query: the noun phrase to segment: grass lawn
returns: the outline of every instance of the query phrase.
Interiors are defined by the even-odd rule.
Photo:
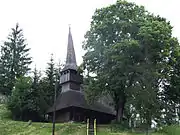
[[[0,104],[0,135],[51,135],[52,129],[52,123],[44,123],[32,122],[32,124],[28,126],[28,122],[14,121],[8,118],[8,115],[9,113],[5,106],[6,105]],[[56,135],[86,135],[86,126],[85,124],[67,123],[59,123],[57,124],[56,125]],[[143,134],[130,133],[124,132],[112,133],[110,129],[111,128],[100,127],[102,128],[98,128],[98,130],[97,135],[145,135]],[[180,128],[175,126],[172,128],[166,128],[165,131],[167,133],[154,133],[151,135],[180,135]]]

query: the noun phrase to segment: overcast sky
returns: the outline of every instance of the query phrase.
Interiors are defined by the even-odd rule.
[[[31,49],[30,53],[33,58],[33,62],[32,67],[36,64],[37,68],[43,70],[46,68],[46,64],[50,58],[50,54],[53,52],[56,63],[60,60],[64,63],[66,55],[68,28],[68,24],[71,24],[71,28],[76,54],[77,62],[79,65],[82,61],[83,50],[82,49],[82,42],[84,38],[84,35],[90,26],[91,17],[93,14],[96,8],[103,7],[116,2],[116,0],[0,0],[0,39],[1,43],[5,40],[11,29],[10,28],[14,27],[17,21],[20,25],[20,26],[24,31],[24,35],[27,40],[28,44]],[[132,1],[139,5],[143,5],[149,11],[162,16],[168,19],[174,27],[173,31],[173,35],[179,39],[180,39],[180,21],[179,17],[180,9],[180,2],[177,0],[127,0]]]

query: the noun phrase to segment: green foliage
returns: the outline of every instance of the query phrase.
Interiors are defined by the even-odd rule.
[[[83,48],[87,51],[84,57],[84,61],[86,69],[91,73],[96,74],[96,81],[98,85],[99,83],[101,88],[97,88],[97,90],[101,89],[107,91],[113,98],[115,104],[115,108],[117,112],[117,117],[118,121],[122,119],[123,115],[124,108],[127,97],[127,90],[132,82],[131,80],[133,73],[130,66],[133,66],[133,62],[131,59],[131,54],[127,53],[126,46],[130,49],[130,53],[133,53],[133,50],[128,46],[132,46],[136,45],[134,49],[138,50],[136,48],[138,42],[131,38],[131,36],[134,37],[137,35],[141,22],[146,13],[143,7],[138,7],[137,5],[123,1],[119,1],[114,5],[112,5],[106,8],[96,10],[92,19],[90,31],[88,31],[85,37],[86,39]]]
[[[30,99],[32,99],[31,90],[32,81],[30,77],[21,77],[18,79],[17,80],[15,84],[15,88],[13,89],[11,97],[9,99],[8,105],[8,109],[10,109],[13,115],[13,118],[16,119],[22,120],[27,118],[28,112],[30,111],[34,111],[36,107],[34,103],[35,102]]]
[[[0,87],[1,93],[6,95],[10,95],[12,90],[14,86],[15,80],[21,76],[25,75],[30,69],[28,66],[31,64],[31,57],[29,57],[29,50],[30,50],[27,46],[25,38],[24,38],[22,29],[20,29],[18,24],[17,23],[15,28],[12,28],[12,32],[9,34],[8,38],[1,47],[1,55],[0,64],[1,68],[0,73]]]
[[[48,107],[45,100],[45,96],[43,95],[43,91],[41,91],[39,84],[39,77],[36,69],[36,67],[34,71],[34,75],[33,79],[29,77],[22,77],[18,78],[15,84],[15,88],[13,89],[12,94],[9,98],[8,104],[8,108],[12,113],[13,119],[18,120],[28,121],[29,120],[35,121],[39,121],[43,119],[43,115],[44,115]]]
[[[46,97],[47,95],[45,93],[44,89],[42,89],[41,76],[39,72],[38,74],[37,68],[36,70],[36,66],[33,72],[34,74],[32,81],[32,92],[31,90],[32,100],[34,101],[36,108],[35,112],[37,116],[37,118],[40,118],[36,120],[38,120],[39,122],[41,116],[42,118],[43,116],[46,112],[49,106],[48,105],[46,101]]]
[[[57,81],[58,86],[56,86],[57,88],[56,95],[58,95],[60,93],[61,87],[59,86],[61,66],[60,63],[56,69],[54,61],[53,56],[54,55],[51,55],[50,62],[46,63],[48,64],[48,66],[45,72],[46,73],[46,77],[44,78],[44,82],[45,80],[47,84],[44,88],[44,91],[46,91],[46,97],[47,95],[46,101],[49,106],[52,106],[54,102],[55,88],[55,82]]]
[[[48,87],[46,88],[47,90],[48,95],[47,95],[49,99],[48,98],[48,102],[50,106],[53,105],[54,99],[55,84],[55,69],[53,55],[52,55],[49,63],[47,63],[48,65],[46,72]]]
[[[174,102],[179,103],[179,100],[175,100],[175,98],[179,99],[179,94],[175,94],[179,91],[178,83],[179,77],[177,76],[178,68],[177,62],[179,55],[179,44],[176,38],[172,37],[172,27],[169,22],[167,22],[165,18],[151,14],[144,9],[144,7],[135,5],[137,4],[119,0],[116,4],[103,8],[97,9],[92,17],[92,20],[90,30],[86,33],[83,47],[86,52],[84,56],[84,67],[88,72],[85,89],[90,97],[96,97],[102,93],[106,93],[110,94],[114,101],[114,106],[117,112],[117,120],[121,121],[124,113],[128,119],[139,113],[142,124],[146,124],[148,129],[150,127],[152,119],[159,123],[163,113],[162,110],[166,108],[166,116],[172,106]],[[175,84],[176,90],[172,93],[174,84]],[[178,79],[175,83],[174,79]]]

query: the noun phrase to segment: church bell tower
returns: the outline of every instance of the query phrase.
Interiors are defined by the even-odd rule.
[[[77,66],[75,53],[74,48],[72,36],[71,32],[71,28],[69,26],[68,42],[67,51],[66,62],[64,67],[62,71],[61,72],[60,83],[62,87],[62,92],[65,92],[73,90],[81,92],[80,89],[80,85],[81,85],[83,81],[83,77],[77,72]]]

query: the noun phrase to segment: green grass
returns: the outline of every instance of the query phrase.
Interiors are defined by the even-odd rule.
[[[32,122],[32,124],[28,126],[28,122],[14,121],[9,118],[10,113],[9,112],[3,104],[0,104],[0,135],[51,135],[52,129],[52,123],[46,123]],[[57,124],[56,125],[56,135],[86,135],[86,126],[85,124],[71,123],[59,123]],[[112,133],[110,128],[107,126],[102,126],[104,127],[99,127],[98,130],[97,135],[143,135],[145,134],[140,134],[124,132],[120,132]],[[162,129],[161,133],[154,133],[151,135],[180,135],[180,127],[176,126],[170,126],[172,127],[167,127]]]

